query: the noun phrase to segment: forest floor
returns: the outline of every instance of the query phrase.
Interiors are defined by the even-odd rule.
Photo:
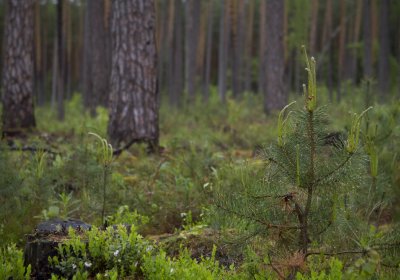
[[[263,112],[261,98],[256,95],[248,94],[239,101],[228,100],[226,107],[221,107],[217,100],[212,99],[208,105],[199,103],[177,110],[162,106],[160,118],[160,144],[163,150],[159,155],[148,154],[145,144],[134,145],[113,159],[109,178],[105,186],[102,179],[103,170],[98,157],[98,140],[88,132],[95,133],[105,138],[108,118],[105,108],[98,108],[96,118],[83,113],[80,96],[76,94],[66,105],[66,118],[64,122],[56,122],[54,112],[48,107],[36,108],[37,130],[24,138],[10,138],[2,144],[4,149],[11,146],[14,150],[2,154],[0,162],[4,175],[0,181],[4,189],[5,197],[14,196],[14,202],[6,201],[1,207],[3,221],[0,233],[3,242],[15,242],[22,245],[25,241],[23,235],[31,232],[39,221],[56,217],[79,219],[94,225],[101,226],[103,207],[110,223],[136,223],[139,233],[161,245],[170,256],[179,256],[183,247],[188,248],[194,258],[199,259],[203,256],[211,256],[214,243],[219,249],[216,258],[226,267],[234,263],[238,266],[246,257],[241,248],[227,245],[232,241],[229,237],[231,230],[221,217],[215,217],[212,207],[214,186],[220,177],[227,178],[240,170],[245,165],[263,171],[263,160],[257,155],[277,138],[277,115],[266,116]],[[361,112],[364,106],[364,99],[361,94],[356,98],[346,98],[339,104],[327,107],[332,121],[329,125],[331,131],[346,134],[350,125],[351,112]],[[384,127],[383,131],[390,131],[389,140],[382,144],[380,152],[381,166],[386,168],[399,158],[393,157],[392,144],[399,140],[399,124],[394,123],[391,127]],[[376,106],[376,115],[381,123],[389,119],[396,104]],[[399,174],[392,165],[388,175],[393,182],[399,182]],[[330,103],[323,96],[321,103]],[[14,214],[12,218],[7,215],[11,210]],[[395,212],[388,214],[390,221]],[[297,103],[303,102],[299,95]],[[104,187],[107,195],[102,196]]]

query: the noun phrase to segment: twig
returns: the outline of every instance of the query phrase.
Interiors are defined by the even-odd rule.
[[[322,181],[326,180],[327,179],[333,175],[343,167],[351,158],[354,154],[355,153],[352,153],[348,155],[345,160],[334,169],[329,172],[325,175],[317,179],[313,184],[316,185]]]
[[[308,252],[305,254],[305,258],[306,258],[311,255],[322,255],[331,256],[347,254],[364,254],[368,252],[369,251],[365,249],[363,250],[352,250],[336,252],[328,252],[314,251]]]
[[[242,214],[230,209],[228,209],[219,204],[216,204],[217,207],[225,211],[235,215],[241,218],[243,218],[248,219],[263,225],[267,227],[268,229],[270,228],[289,229],[301,229],[301,227],[299,226],[290,225],[276,224],[269,223],[264,221],[257,218]]]
[[[321,255],[331,256],[347,254],[364,254],[371,250],[372,249],[375,250],[385,250],[389,248],[387,247],[393,247],[400,246],[400,243],[390,243],[386,244],[379,244],[371,246],[371,249],[367,249],[357,250],[348,250],[336,252],[330,252],[312,251],[305,254],[305,258],[306,258],[310,255],[318,255],[323,254]]]
[[[3,149],[1,150],[18,151],[24,151],[37,152],[41,151],[45,152],[49,154],[56,155],[60,154],[59,152],[55,152],[46,148],[38,148],[30,146],[16,147],[18,146],[9,146],[9,149]]]

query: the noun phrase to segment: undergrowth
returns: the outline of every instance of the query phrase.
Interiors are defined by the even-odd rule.
[[[368,112],[360,126],[359,143],[364,154],[357,170],[364,174],[362,188],[372,191],[365,194],[354,189],[346,195],[335,197],[335,212],[321,212],[328,222],[332,217],[348,224],[346,231],[337,231],[350,239],[338,238],[325,233],[323,238],[305,242],[313,249],[329,249],[328,244],[337,243],[338,248],[354,244],[353,249],[362,248],[362,252],[353,257],[342,256],[333,260],[328,256],[310,255],[305,266],[297,261],[295,253],[289,259],[283,254],[267,254],[282,240],[288,240],[286,247],[295,248],[298,235],[278,231],[272,236],[247,239],[256,228],[238,217],[214,216],[211,211],[216,189],[228,185],[227,195],[232,195],[250,186],[256,188],[262,183],[267,162],[256,156],[262,148],[292,130],[282,131],[275,125],[279,115],[264,116],[260,95],[247,94],[239,101],[229,99],[224,109],[219,105],[215,87],[213,88],[209,105],[199,102],[179,109],[161,108],[160,125],[162,153],[158,155],[148,155],[144,146],[137,144],[113,159],[112,170],[99,159],[97,139],[87,133],[94,132],[102,138],[106,138],[107,110],[99,107],[95,119],[84,113],[80,96],[76,95],[66,103],[66,122],[58,122],[49,106],[36,109],[38,129],[24,139],[3,139],[0,144],[0,242],[5,249],[11,241],[23,246],[25,233],[30,233],[39,221],[54,218],[77,218],[98,226],[124,223],[137,225],[134,233],[146,236],[169,234],[178,235],[193,228],[196,235],[203,235],[210,226],[229,236],[222,241],[234,241],[231,250],[236,252],[235,266],[229,268],[218,263],[219,247],[213,257],[211,250],[202,258],[192,259],[193,252],[182,249],[172,257],[152,243],[154,249],[128,258],[122,272],[152,279],[193,279],[193,274],[209,279],[274,279],[279,276],[271,265],[299,264],[298,279],[332,279],[333,267],[344,275],[348,274],[361,275],[361,271],[373,271],[373,275],[392,275],[398,266],[397,252],[369,250],[383,237],[394,232],[399,209],[400,161],[399,141],[400,137],[400,105],[398,101],[383,105],[373,104],[374,109]],[[351,117],[354,112],[361,112],[366,108],[363,88],[350,88],[351,96],[343,97],[341,104],[330,106],[325,89],[321,87],[318,101],[327,105],[325,114],[331,117],[325,133],[336,133],[341,141],[346,141],[351,130]],[[99,279],[111,279],[122,273],[121,266],[112,262],[102,270],[94,270],[96,261],[92,256],[79,263],[82,268],[82,276],[100,274]],[[101,258],[113,260],[112,246],[124,246],[119,238]],[[308,169],[304,158],[300,157],[300,184]],[[10,254],[3,254],[3,263],[16,263]],[[302,105],[302,97],[296,94],[291,99]],[[23,258],[16,247],[11,247],[15,257]],[[66,269],[68,257],[56,264]],[[291,206],[283,203],[275,205],[278,210]],[[137,244],[147,243],[147,238],[139,238]],[[94,266],[85,271],[86,260]],[[368,217],[366,226],[360,226],[364,221],[360,217]],[[357,185],[343,185],[339,188],[353,188]],[[103,234],[118,236],[110,230]],[[60,275],[71,276],[74,271],[70,271]],[[293,185],[298,184],[295,171]],[[108,177],[104,185],[104,169]],[[355,171],[349,170],[346,174],[354,175]],[[355,200],[355,196],[362,198],[360,203]],[[137,263],[136,270],[128,267]],[[29,146],[33,152],[22,149]],[[296,147],[291,152],[296,155]],[[360,244],[354,246],[356,239]]]

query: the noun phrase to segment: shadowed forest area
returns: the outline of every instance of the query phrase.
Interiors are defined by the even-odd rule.
[[[400,0],[0,0],[0,97],[0,279],[307,279],[399,279],[400,261]]]

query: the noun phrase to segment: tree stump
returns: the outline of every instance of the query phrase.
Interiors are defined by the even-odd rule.
[[[27,235],[27,241],[24,252],[25,265],[31,265],[32,269],[32,276],[35,279],[49,279],[53,271],[49,265],[48,258],[57,255],[57,250],[58,244],[62,243],[68,236],[68,228],[72,227],[74,229],[78,231],[86,231],[91,229],[91,225],[90,225],[78,220],[70,219],[65,220],[59,219],[54,219],[40,223],[37,225],[33,234]]]

